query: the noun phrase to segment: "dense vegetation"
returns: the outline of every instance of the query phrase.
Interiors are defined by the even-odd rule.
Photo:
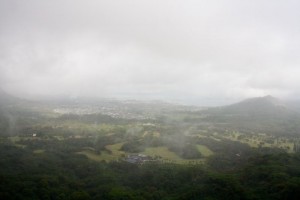
[[[0,144],[0,175],[1,179],[0,186],[0,193],[1,199],[254,199],[300,199],[300,154],[291,154],[275,152],[271,153],[253,151],[249,157],[237,163],[233,158],[220,159],[220,155],[212,156],[208,165],[181,165],[168,163],[152,162],[141,165],[131,164],[121,160],[112,162],[97,162],[89,160],[85,156],[74,153],[72,146],[78,146],[71,143],[62,146],[57,142],[50,145],[45,152],[34,153],[31,148],[22,148],[6,143]],[[230,168],[231,162],[235,162],[235,168]],[[217,166],[228,166],[221,168]]]

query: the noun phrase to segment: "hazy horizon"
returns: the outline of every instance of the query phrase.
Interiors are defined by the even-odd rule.
[[[282,1],[260,1],[256,0],[249,2],[235,0],[185,1],[143,1],[139,0],[123,1],[95,1],[63,0],[46,1],[30,0],[26,1],[12,0],[1,0],[0,5],[0,88],[13,95],[33,99],[50,96],[110,98],[146,100],[158,100],[204,106],[224,105],[242,100],[246,98],[270,95],[283,99],[297,99],[299,95],[300,81],[300,59],[297,53],[300,49],[299,2],[294,0]]]

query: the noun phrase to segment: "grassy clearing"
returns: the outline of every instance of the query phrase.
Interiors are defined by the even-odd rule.
[[[55,138],[60,141],[64,140],[64,137],[62,136],[52,136]]]
[[[143,138],[147,136],[149,133],[148,131],[145,131],[142,136]]]
[[[261,147],[280,148],[290,153],[293,153],[293,147],[294,143],[286,138],[284,137],[277,137],[269,135],[263,133],[251,134],[245,134],[237,132],[231,132],[233,133],[220,134],[222,133],[212,135],[215,137],[227,139],[247,144],[252,147],[256,148]]]
[[[80,154],[87,156],[89,159],[100,162],[101,161],[112,161],[120,159],[120,156],[115,155],[105,152],[107,151],[102,151],[101,154],[96,154],[95,152],[87,150],[83,150],[85,151],[79,152],[77,153]]]
[[[167,147],[148,147],[150,148],[146,148],[144,152],[141,153],[146,155],[153,156],[158,156],[164,159],[171,160],[179,160],[183,159],[181,158],[173,152],[169,151]]]
[[[111,154],[105,151],[102,151],[100,156],[99,154],[99,158],[102,160],[108,161],[112,161],[117,160],[121,158],[120,155],[118,155],[111,153]]]
[[[86,156],[90,159],[96,161],[100,161],[98,162],[105,160],[100,156],[102,155],[98,155],[94,152],[87,150],[85,150],[81,152],[78,152],[78,154],[81,154]]]
[[[153,136],[155,137],[159,137],[158,138],[162,135],[158,132],[153,132]]]
[[[36,149],[38,150],[34,150],[33,153],[38,154],[44,153],[46,151],[42,149]]]
[[[166,147],[149,147],[151,148],[146,148],[144,152],[142,152],[142,154],[147,155],[152,157],[156,157],[156,156],[160,157],[163,161],[170,162],[172,162],[180,164],[186,164],[196,162],[204,162],[204,160],[202,159],[194,159],[188,160],[190,159],[184,159],[178,156],[178,155],[171,151]]]
[[[17,147],[22,148],[26,148],[27,146],[26,145],[18,144],[13,144]]]
[[[9,137],[9,140],[14,143],[17,142],[18,142],[22,139],[18,136],[13,136],[15,137]]]
[[[70,120],[66,120],[60,124],[62,127],[68,130],[73,130],[71,131],[75,133],[73,134],[82,134],[92,132],[90,133],[95,133],[98,135],[105,135],[109,133],[113,133],[116,128],[122,128],[127,126],[117,125],[113,125],[102,123],[96,124],[98,123],[92,124],[87,124],[87,123]]]
[[[204,157],[208,157],[214,154],[211,150],[204,145],[197,145],[198,152],[199,151]]]
[[[155,131],[156,132],[151,132],[145,131],[143,135],[142,136],[143,138],[147,136],[150,136],[158,138],[161,136],[159,132]]]
[[[8,137],[8,139],[11,143],[17,147],[21,148],[25,148],[26,146],[27,145],[19,144],[17,143],[21,141],[21,137],[17,136],[13,136],[15,137]],[[27,137],[26,139],[28,139]]]
[[[112,161],[117,160],[125,156],[125,152],[119,150],[123,144],[124,143],[116,143],[118,144],[108,145],[107,144],[106,149],[110,151],[110,153],[106,151],[101,151],[101,154],[94,153],[96,152],[91,149],[85,149],[82,151],[77,153],[85,155],[90,159],[96,161]]]
[[[108,151],[101,151],[101,154],[97,154],[93,151],[88,149],[84,149],[83,151],[77,153],[87,156],[90,159],[96,161],[112,161],[117,160],[126,156],[127,154],[123,151],[119,150],[123,144],[124,143],[116,143],[118,144],[108,145],[107,144],[106,149],[112,152],[109,153]],[[183,159],[171,151],[169,151],[167,147],[149,147],[151,148],[146,148],[144,152],[140,153],[146,155],[153,157],[160,157],[163,161],[168,162],[172,162],[180,164],[186,164],[196,162],[204,162],[204,159],[193,159],[189,160],[187,159]],[[212,152],[206,147],[202,145],[200,145],[200,147],[203,152],[203,154],[207,155],[211,155]]]
[[[112,155],[114,156],[118,156],[118,157],[126,155],[125,154],[125,153],[124,151],[120,151],[120,149],[124,143],[117,143],[112,145],[108,145],[107,144],[106,149],[110,150]]]

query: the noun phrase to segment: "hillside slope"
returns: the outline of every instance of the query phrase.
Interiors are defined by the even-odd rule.
[[[289,107],[282,102],[278,99],[271,96],[261,97],[248,99],[231,105],[220,107],[211,108],[204,111],[202,113],[205,117],[206,121],[214,124],[214,126],[219,127],[231,129],[237,129],[241,131],[252,132],[250,131],[261,132],[265,132],[275,134],[289,134],[296,135],[300,134],[300,114]]]

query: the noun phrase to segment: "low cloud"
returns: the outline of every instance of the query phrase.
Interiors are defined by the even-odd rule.
[[[294,1],[278,1],[266,2],[258,1],[244,2],[232,0],[228,1],[148,1],[72,1],[68,0],[47,2],[34,0],[25,1],[5,0],[0,2],[0,84],[5,90],[18,95],[34,96],[43,95],[68,95],[152,99],[156,99],[206,105],[216,105],[234,101],[244,98],[269,94],[284,98],[292,98],[299,93],[300,83],[297,76],[300,59],[297,53],[300,49],[300,31],[298,23],[300,2]]]

